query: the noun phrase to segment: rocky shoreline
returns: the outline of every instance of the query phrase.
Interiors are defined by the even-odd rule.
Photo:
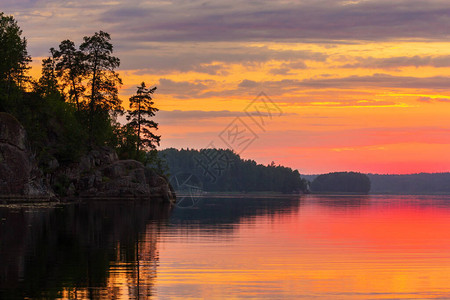
[[[50,201],[69,200],[82,198],[93,199],[99,198],[130,199],[143,199],[170,203],[174,203],[176,199],[175,193],[166,178],[145,167],[142,163],[134,160],[119,160],[115,151],[107,147],[99,147],[82,156],[77,162],[62,165],[55,158],[48,160],[45,164],[45,173],[39,168],[35,155],[31,150],[28,144],[26,132],[20,123],[11,115],[4,113],[0,113],[0,198],[3,202],[7,200]]]

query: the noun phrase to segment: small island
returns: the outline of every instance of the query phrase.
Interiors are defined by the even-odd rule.
[[[355,172],[332,172],[334,173],[323,174],[318,176],[312,181],[311,186],[311,190],[316,193],[336,193],[359,194],[368,194],[371,188],[371,184],[370,180],[368,176],[364,174]]]

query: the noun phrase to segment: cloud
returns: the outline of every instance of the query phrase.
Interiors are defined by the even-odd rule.
[[[343,89],[366,88],[384,87],[385,88],[401,88],[424,89],[450,90],[450,78],[441,76],[427,77],[422,78],[405,76],[394,76],[387,74],[375,74],[370,76],[352,76],[340,78],[310,79],[305,80],[299,83],[300,86],[315,88],[338,88]]]
[[[417,100],[421,102],[430,103],[434,101],[443,102],[450,102],[450,98],[446,98],[430,97],[419,97]]]
[[[269,73],[276,75],[293,75],[292,71],[300,69],[306,69],[307,67],[307,65],[302,61],[298,61],[296,62],[282,63],[280,67],[278,68],[274,68],[269,71]]]
[[[255,81],[246,79],[242,81],[241,81],[238,86],[240,88],[252,88],[260,86],[258,85],[260,84]]]
[[[158,120],[162,120],[167,121],[179,123],[179,122],[183,122],[187,120],[191,120],[210,119],[215,118],[236,117],[241,117],[246,116],[245,112],[229,111],[230,110],[212,111],[191,110],[189,111],[176,110],[168,111],[162,110],[157,113]]]
[[[322,88],[343,89],[372,88],[401,88],[450,90],[450,78],[441,76],[429,77],[419,78],[421,77],[399,76],[395,76],[387,74],[375,74],[368,76],[353,76],[334,78],[317,78],[301,80],[289,79],[285,79],[277,81],[262,81],[258,82],[247,79],[243,80],[238,86],[238,89],[250,89],[263,87],[268,90],[279,91],[281,90],[288,91],[301,88],[311,88],[318,89]]]
[[[183,99],[190,99],[195,97],[201,94],[201,92],[207,89],[207,84],[211,82],[210,80],[206,80],[202,81],[198,80],[194,82],[182,81],[175,81],[164,78],[159,79],[159,84],[157,84],[158,89],[158,93],[163,94],[169,94],[174,95],[178,98]]]
[[[296,62],[300,60],[318,61],[323,62],[328,58],[327,54],[321,52],[306,50],[294,50],[272,49],[266,46],[251,46],[238,44],[220,43],[203,43],[199,44],[181,43],[171,43],[167,44],[157,43],[151,43],[146,45],[140,44],[134,45],[135,49],[117,49],[121,52],[122,68],[131,69],[141,69],[141,72],[155,73],[176,71],[187,72],[191,71],[219,75],[223,75],[222,72],[226,72],[226,64],[242,64],[246,65],[262,63],[273,60],[279,60],[284,62],[283,67],[298,68],[303,66],[304,62]],[[139,56],[139,60],[135,58]]]
[[[176,110],[168,111],[162,110],[157,113],[156,117],[158,121],[163,121],[167,124],[168,123],[185,123],[186,121],[201,120],[207,120],[221,118],[230,118],[239,117],[248,118],[248,114],[243,111],[231,111],[227,110],[215,111],[189,110],[189,111]],[[285,113],[284,116],[291,115],[298,115],[295,113]],[[255,115],[260,115],[256,112],[249,112],[250,114]]]
[[[275,75],[292,75],[293,73],[291,72],[292,70],[288,68],[274,68],[270,70],[269,73]]]
[[[344,2],[332,0],[282,1],[261,1],[231,0],[224,2],[214,2],[178,0],[178,1],[157,2],[152,6],[136,1],[130,1],[125,5],[107,9],[99,19],[118,30],[124,30],[132,34],[127,38],[137,40],[172,41],[243,41],[316,39],[333,40],[377,40],[397,38],[448,38],[447,26],[450,9],[448,2],[441,0],[429,1],[411,0],[387,1],[389,0],[353,1],[351,5]],[[144,17],[134,18],[135,15]]]
[[[419,0],[400,0],[396,1],[384,0],[354,1],[350,2],[331,0],[277,1],[262,0],[258,1],[232,0],[223,2],[196,0],[143,1],[139,0],[119,1],[62,1],[56,0],[20,1],[4,0],[1,8],[7,14],[14,14],[30,40],[31,54],[35,56],[42,56],[49,48],[65,38],[78,40],[85,35],[91,35],[94,31],[103,30],[111,33],[117,44],[129,49],[148,49],[148,43],[211,42],[240,42],[265,41],[308,42],[315,41],[327,43],[365,41],[381,41],[397,39],[445,40],[449,38],[448,28],[448,17],[450,13],[450,6],[446,0],[423,1]],[[49,39],[55,39],[52,44],[48,46]],[[183,52],[182,46],[178,51]]]
[[[429,66],[438,68],[441,67],[450,67],[450,55],[434,56],[421,56],[417,55],[412,57],[403,56],[383,58],[376,58],[372,57],[364,58],[356,58],[357,62],[346,64],[340,67],[347,68],[374,68],[387,69],[391,68],[412,67],[410,66],[417,67]]]

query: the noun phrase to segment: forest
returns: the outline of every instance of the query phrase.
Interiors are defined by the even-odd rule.
[[[419,173],[417,174],[394,175],[368,174],[372,184],[371,194],[450,194],[450,173]]]
[[[203,149],[199,150],[189,149],[183,149],[179,150],[171,148],[157,152],[160,158],[168,167],[169,172],[172,178],[177,181],[171,180],[172,184],[181,189],[185,186],[193,186],[204,191],[213,192],[257,192],[270,191],[284,193],[304,193],[308,191],[308,182],[300,177],[299,171],[272,163],[268,165],[257,164],[254,160],[246,159],[242,159],[239,155],[228,149]]]
[[[323,174],[318,176],[312,181],[311,185],[311,189],[313,192],[324,193],[347,193],[368,194],[371,188],[371,182],[368,176],[364,174],[355,172],[332,172],[334,173]]]
[[[108,146],[115,150],[121,159],[135,159],[144,163],[150,162],[156,158],[155,150],[160,141],[160,136],[155,135],[159,125],[151,119],[158,110],[154,105],[152,97],[157,87],[147,87],[144,82],[137,87],[136,92],[129,100],[129,109],[124,108],[118,94],[122,81],[116,70],[120,65],[120,59],[115,57],[110,35],[102,31],[96,32],[91,36],[85,36],[78,47],[72,40],[63,40],[57,47],[49,49],[49,56],[42,61],[42,70],[40,78],[34,79],[28,75],[31,59],[27,49],[27,39],[22,36],[22,32],[14,17],[0,13],[0,112],[6,112],[16,117],[26,130],[32,147],[40,167],[44,172],[55,159],[62,165],[76,161],[88,151],[100,146]],[[116,119],[123,115],[127,120],[128,124],[120,124]]]

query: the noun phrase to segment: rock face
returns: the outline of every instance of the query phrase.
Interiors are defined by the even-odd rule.
[[[57,169],[50,179],[55,187],[60,183],[63,185],[63,193],[67,196],[77,196],[85,198],[132,198],[155,199],[166,202],[175,202],[175,195],[167,180],[159,175],[145,168],[143,164],[134,160],[119,160],[115,151],[107,147],[102,147],[91,151],[86,155],[81,158],[79,163],[75,163],[69,166]]]
[[[9,197],[30,198],[51,198],[55,196],[52,190],[46,181],[42,173],[39,169],[33,155],[27,147],[27,143],[26,132],[19,122],[11,115],[4,113],[0,113],[0,197],[4,198]]]
[[[34,156],[27,146],[26,132],[19,122],[11,115],[4,113],[0,113],[0,198],[56,198],[55,193],[63,197],[108,198],[138,198],[173,203],[175,199],[175,194],[167,180],[154,172],[145,168],[143,164],[134,160],[119,160],[115,151],[107,147],[102,147],[91,151],[82,157],[78,162],[67,165],[61,166],[56,159],[51,159],[45,164],[46,176],[38,167]]]

